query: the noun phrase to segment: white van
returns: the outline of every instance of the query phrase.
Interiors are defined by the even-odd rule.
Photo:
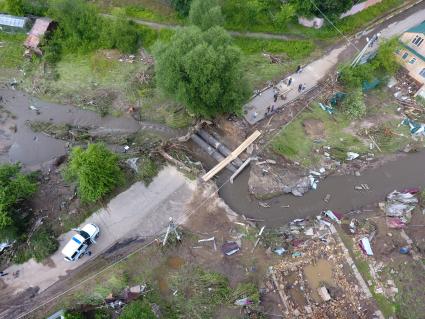
[[[92,244],[97,242],[95,241],[98,237],[100,233],[99,227],[94,224],[87,224],[81,229],[73,229],[77,232],[65,246],[62,250],[62,254],[66,257],[63,258],[67,261],[75,261],[79,259],[82,255],[86,254],[88,247]]]

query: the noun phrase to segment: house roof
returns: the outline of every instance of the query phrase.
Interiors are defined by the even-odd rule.
[[[24,44],[26,47],[35,49],[36,48],[37,48],[41,41],[41,38],[45,33],[48,29],[50,24],[51,24],[52,20],[48,18],[38,18],[30,31],[28,36]]]
[[[27,18],[23,17],[11,16],[13,15],[0,14],[0,25],[19,28],[24,28],[25,25],[27,21]]]
[[[422,22],[422,23],[415,26],[407,30],[406,32],[413,33],[421,33],[425,34],[425,21]]]

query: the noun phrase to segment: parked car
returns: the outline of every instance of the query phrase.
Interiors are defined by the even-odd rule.
[[[66,257],[63,258],[67,261],[75,261],[85,254],[88,253],[88,249],[92,244],[96,243],[96,240],[100,234],[100,230],[98,226],[90,223],[85,225],[82,229],[73,229],[77,232],[65,246],[62,250],[62,254]]]

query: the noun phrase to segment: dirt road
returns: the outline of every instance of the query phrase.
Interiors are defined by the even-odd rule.
[[[301,73],[287,75],[285,79],[280,82],[276,85],[286,96],[286,100],[278,100],[274,103],[274,89],[271,87],[264,91],[248,102],[245,106],[245,119],[251,124],[255,124],[267,116],[266,111],[268,107],[280,108],[288,103],[297,99],[310,89],[316,86],[319,82],[323,80],[341,63],[351,62],[354,55],[361,51],[367,43],[366,39],[379,32],[383,33],[381,38],[386,39],[399,35],[408,29],[422,22],[425,15],[425,2],[422,2],[409,9],[368,30],[364,31],[358,39],[345,39],[346,43],[338,46],[317,60],[307,65]],[[298,91],[298,85],[305,85],[306,91]],[[292,78],[290,85],[287,85],[287,78]]]
[[[9,275],[2,278],[5,285],[0,291],[0,295],[9,294],[17,294],[31,287],[38,287],[40,292],[46,289],[71,271],[81,266],[89,260],[94,259],[116,243],[131,238],[144,238],[152,236],[165,230],[169,217],[173,217],[175,221],[184,222],[187,210],[186,205],[191,199],[195,186],[173,167],[165,167],[147,188],[141,183],[135,183],[131,188],[112,199],[105,209],[101,209],[86,220],[82,225],[91,222],[99,226],[101,233],[97,243],[91,248],[92,256],[83,258],[76,262],[66,262],[61,254],[61,250],[72,236],[73,232],[66,233],[59,238],[60,244],[60,249],[43,264],[31,260],[21,265],[14,265],[5,270]],[[4,301],[2,297],[0,304]],[[0,315],[3,319],[3,312]]]

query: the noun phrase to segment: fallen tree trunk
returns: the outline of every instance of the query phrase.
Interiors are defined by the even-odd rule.
[[[178,160],[174,158],[162,149],[159,149],[158,152],[164,159],[177,167],[187,172],[191,172],[191,169],[185,165],[185,164]]]

